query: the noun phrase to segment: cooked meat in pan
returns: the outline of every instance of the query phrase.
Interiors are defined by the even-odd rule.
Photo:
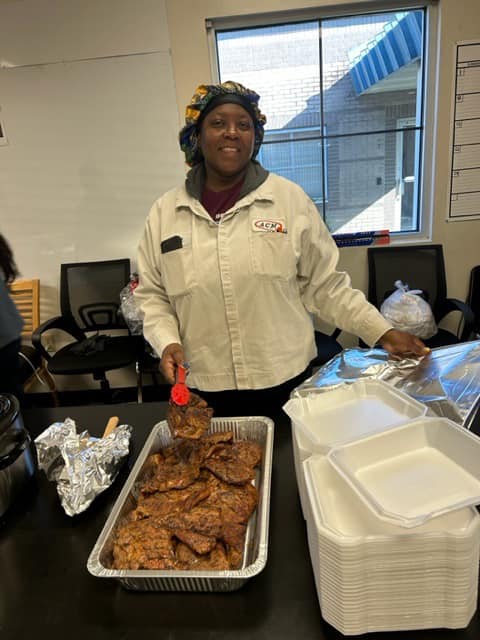
[[[174,534],[177,538],[191,549],[195,553],[201,555],[209,553],[216,546],[217,542],[216,537],[206,536],[191,530],[185,529],[175,529]]]
[[[234,450],[234,446],[227,444],[220,444],[212,448],[209,453],[203,464],[205,467],[221,479],[228,483],[235,484],[243,484],[251,482],[255,476],[255,472],[253,466],[243,461],[239,454],[240,452]]]
[[[196,440],[206,433],[209,427],[213,413],[213,409],[209,407],[206,402],[195,393],[190,393],[190,398],[187,405],[179,406],[170,400],[167,412],[167,421],[173,437],[177,437]]]
[[[142,494],[151,494],[159,491],[160,492],[168,491],[172,489],[182,489],[187,487],[193,483],[198,477],[200,473],[200,467],[199,460],[195,459],[191,461],[187,459],[184,460],[169,449],[166,455],[160,452],[151,456],[154,459],[148,462],[148,476],[141,489]]]
[[[225,548],[221,543],[217,543],[210,553],[202,555],[196,553],[188,546],[182,543],[177,544],[176,552],[178,565],[177,569],[194,570],[196,571],[207,570],[219,571],[231,569]]]
[[[114,534],[113,563],[115,569],[200,570],[239,569],[242,565],[247,524],[258,503],[258,493],[252,481],[255,477],[255,469],[262,461],[262,447],[257,443],[245,440],[234,441],[232,432],[205,434],[203,430],[208,418],[208,428],[212,412],[198,396],[191,408],[197,408],[203,417],[197,421],[187,411],[181,414],[182,407],[170,406],[169,411],[169,425],[175,434],[186,433],[190,434],[148,458],[138,482],[139,495],[136,507],[125,519]]]
[[[233,454],[238,457],[238,459],[248,466],[255,467],[260,464],[262,457],[262,449],[259,443],[251,441],[238,441],[233,443],[232,448]]]
[[[140,494],[136,508],[131,514],[131,519],[141,519],[151,517],[160,518],[164,516],[171,515],[179,511],[189,511],[199,503],[210,495],[211,491],[206,482],[197,481],[183,489],[174,490],[163,492],[158,492],[151,494]]]
[[[172,533],[166,529],[162,528],[155,519],[144,519],[144,520],[128,522],[118,529],[113,548],[114,568],[121,569],[154,569],[159,570],[176,568],[176,560],[174,543]]]

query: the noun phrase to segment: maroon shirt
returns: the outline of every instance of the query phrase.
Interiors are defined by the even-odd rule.
[[[202,204],[213,220],[218,221],[222,214],[234,206],[238,199],[244,180],[242,179],[241,181],[226,190],[216,192],[211,190],[205,186],[203,191],[201,200]]]

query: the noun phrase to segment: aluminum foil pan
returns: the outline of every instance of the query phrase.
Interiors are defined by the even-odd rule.
[[[162,421],[154,426],[118,498],[88,559],[87,568],[92,575],[103,578],[115,578],[127,589],[142,591],[178,591],[215,592],[232,591],[239,588],[248,580],[262,571],[266,564],[268,548],[268,532],[274,422],[267,417],[213,418],[209,432],[233,431],[235,440],[249,440],[257,442],[263,446],[263,456],[261,466],[257,471],[254,483],[258,490],[259,500],[255,513],[251,516],[247,529],[242,567],[236,570],[212,571],[142,570],[118,570],[112,568],[113,533],[126,516],[135,506],[138,495],[138,480],[141,476],[143,467],[148,456],[167,446],[171,445],[173,441],[166,421]]]
[[[433,349],[429,355],[421,359],[406,358],[398,361],[390,358],[388,353],[381,349],[346,349],[323,366],[311,377],[293,391],[290,397],[300,397],[314,393],[327,391],[363,378],[381,379],[426,405],[430,410],[431,414],[447,418],[465,427],[470,428],[480,403],[480,340]]]

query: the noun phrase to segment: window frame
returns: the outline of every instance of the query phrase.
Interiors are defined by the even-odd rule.
[[[425,10],[424,39],[424,55],[421,62],[421,74],[423,91],[419,92],[418,107],[422,111],[424,124],[421,149],[421,165],[419,169],[419,187],[420,191],[418,201],[419,210],[418,231],[395,232],[391,234],[391,242],[395,244],[406,244],[431,241],[434,216],[435,174],[434,168],[435,152],[435,134],[437,127],[438,79],[439,73],[439,13],[437,0],[425,0],[421,2],[410,0],[405,0],[393,6],[391,1],[369,2],[338,6],[321,7],[226,17],[207,18],[205,22],[213,82],[219,82],[219,64],[216,37],[216,31],[237,30],[334,18],[343,18],[371,13],[394,12],[419,9]]]
[[[286,138],[285,140],[267,140],[265,136],[259,151],[259,156],[262,156],[262,150],[267,145],[288,142],[295,142],[296,140],[291,137],[298,133],[314,131],[320,130],[320,126],[302,126],[304,127],[299,127],[287,129],[268,129],[268,135],[278,135],[279,137]],[[326,168],[326,172],[328,173],[328,144],[322,144],[322,166]],[[325,193],[323,198],[321,199],[328,203],[328,184],[322,185],[322,190],[325,189]],[[326,138],[326,124],[323,127],[323,138]],[[317,139],[312,137],[312,141]],[[316,198],[311,198],[315,202]]]

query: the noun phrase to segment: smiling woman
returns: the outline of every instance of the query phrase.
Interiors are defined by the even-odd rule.
[[[180,133],[180,145],[191,168],[184,185],[165,194],[152,207],[138,253],[139,286],[134,293],[144,312],[144,335],[161,357],[161,368],[167,380],[173,383],[177,366],[189,363],[188,385],[199,390],[218,416],[220,406],[226,407],[224,415],[263,415],[270,401],[283,405],[290,393],[310,372],[310,364],[316,355],[312,315],[355,334],[371,345],[379,342],[393,354],[425,354],[421,340],[395,330],[365,298],[362,292],[352,289],[348,275],[336,270],[338,251],[313,202],[297,184],[265,170],[255,159],[262,143],[266,118],[258,108],[259,95],[238,83],[228,82],[215,85],[199,85],[186,110],[185,124]]]
[[[199,145],[204,161],[206,172],[206,187],[214,191],[221,191],[233,185],[243,178],[253,153],[254,145],[254,130],[253,119],[244,107],[237,104],[221,104],[209,111],[200,124]]]

